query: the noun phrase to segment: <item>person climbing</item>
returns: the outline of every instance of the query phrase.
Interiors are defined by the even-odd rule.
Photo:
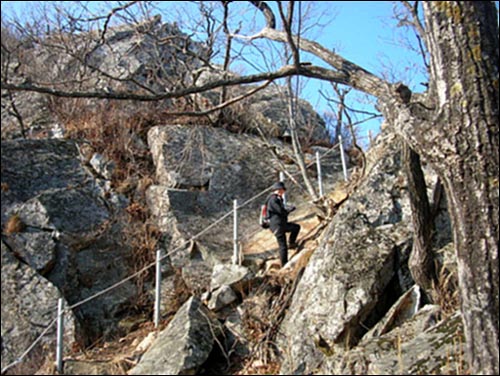
[[[272,188],[274,191],[270,196],[267,203],[267,213],[269,220],[269,227],[275,236],[279,246],[279,254],[282,268],[288,261],[288,249],[298,248],[296,241],[301,228],[298,224],[292,222],[288,222],[288,214],[296,208],[292,206],[290,207],[285,206],[283,199],[286,189],[284,183],[280,181],[274,184]],[[290,233],[288,246],[287,244],[286,233]]]

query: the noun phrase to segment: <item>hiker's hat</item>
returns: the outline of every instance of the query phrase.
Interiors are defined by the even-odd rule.
[[[277,190],[281,189],[286,190],[286,188],[283,182],[280,181],[280,182],[275,183],[272,187],[273,190]]]

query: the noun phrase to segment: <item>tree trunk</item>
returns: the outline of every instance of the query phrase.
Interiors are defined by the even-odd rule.
[[[408,183],[408,187],[412,212],[413,231],[414,231],[412,251],[409,260],[409,267],[413,278],[418,285],[425,291],[427,295],[432,301],[436,301],[436,293],[438,288],[435,264],[435,259],[432,248],[432,238],[434,231],[434,220],[427,195],[425,179],[421,167],[419,155],[412,150],[406,143],[403,143],[403,163]]]
[[[392,119],[404,138],[419,155],[431,164],[440,177],[447,195],[456,251],[461,299],[461,308],[465,331],[467,357],[473,374],[499,374],[499,266],[498,261],[499,223],[498,213],[499,197],[499,123],[498,31],[497,12],[493,2],[473,2],[441,1],[423,3],[431,65],[428,99],[433,101],[433,107],[413,99],[406,107],[393,103]]]

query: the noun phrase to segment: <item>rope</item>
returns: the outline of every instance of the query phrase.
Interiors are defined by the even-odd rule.
[[[1,374],[3,374],[9,369],[20,363],[23,359],[34,348],[57,321],[57,317],[56,319],[53,319],[51,323],[44,330],[26,350],[13,362],[8,365],[1,370]]]

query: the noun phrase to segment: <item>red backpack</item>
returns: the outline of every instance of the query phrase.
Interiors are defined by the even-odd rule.
[[[267,201],[266,204],[262,205],[261,204],[261,208],[259,220],[259,224],[262,228],[266,229],[269,228],[269,219],[267,209]]]
[[[259,224],[262,228],[267,229],[269,228],[270,219],[269,214],[267,209],[269,200],[276,193],[274,193],[267,197],[265,204],[261,205],[261,207],[259,219]]]

